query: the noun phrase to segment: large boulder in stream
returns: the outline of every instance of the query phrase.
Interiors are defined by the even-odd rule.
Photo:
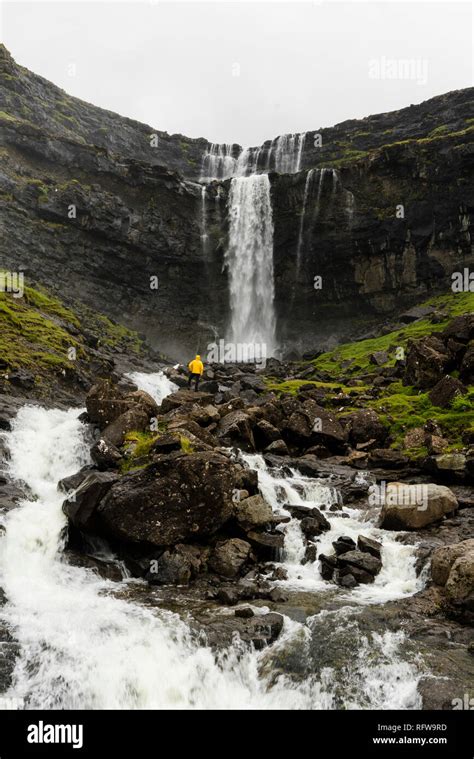
[[[474,539],[469,539],[457,543],[437,548],[433,553],[431,567],[431,573],[434,583],[444,587],[450,602],[462,602],[470,597],[474,597]]]
[[[147,543],[156,546],[165,546],[206,537],[217,531],[232,515],[234,505],[232,499],[233,491],[239,489],[242,471],[221,454],[207,451],[192,453],[173,453],[163,456],[143,470],[126,475],[115,482],[97,508],[101,531],[104,535],[132,543]]]
[[[386,492],[383,498],[380,525],[383,529],[394,530],[403,530],[418,529],[440,520],[446,515],[455,512],[459,506],[456,497],[448,487],[434,484],[419,484],[415,485],[395,482],[387,485]]]

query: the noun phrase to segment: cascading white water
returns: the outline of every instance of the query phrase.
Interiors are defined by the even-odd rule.
[[[230,217],[229,242],[226,257],[229,279],[231,324],[228,339],[233,343],[265,346],[267,356],[272,355],[276,347],[275,336],[274,286],[273,263],[273,226],[269,179],[267,174],[255,174],[248,177],[233,177],[231,184],[229,198],[229,213]]]
[[[62,536],[66,521],[61,509],[63,496],[56,488],[57,480],[72,473],[89,460],[83,425],[77,419],[78,411],[54,411],[25,406],[19,413],[7,438],[11,455],[10,470],[13,476],[26,482],[34,496],[5,517],[6,531],[0,542],[1,583],[9,599],[1,614],[12,628],[21,648],[8,697],[24,700],[25,708],[93,708],[301,708],[317,705],[317,689],[296,686],[282,677],[272,686],[258,674],[260,654],[238,646],[217,659],[210,649],[194,641],[187,626],[173,613],[152,610],[114,597],[115,590],[121,586],[99,578],[89,570],[68,565],[61,557]],[[295,623],[289,622],[278,645],[294,633]]]
[[[382,554],[383,566],[373,584],[359,585],[353,591],[340,590],[341,594],[355,603],[381,603],[410,595],[423,588],[422,577],[417,577],[415,567],[415,546],[401,544],[391,532],[376,528],[372,521],[367,520],[361,510],[344,507],[343,511],[324,511],[332,527],[318,538],[318,554],[333,554],[332,542],[343,536],[349,536],[356,542],[359,535],[372,538],[382,543]],[[269,470],[261,454],[241,454],[242,459],[252,468],[258,470],[260,490],[275,511],[288,514],[284,508],[285,504],[298,505],[327,509],[330,505],[338,502],[338,493],[321,480],[307,477],[293,469],[291,476],[283,476],[277,471]],[[285,526],[284,563],[288,571],[288,581],[283,582],[295,588],[313,590],[334,589],[334,585],[322,580],[318,560],[301,565],[305,550],[305,543],[298,519],[294,518]]]
[[[273,141],[268,154],[267,163],[267,167],[271,168],[280,173],[297,173],[300,169],[306,133],[301,133],[297,134],[289,134],[281,135]]]
[[[298,276],[301,263],[301,253],[303,241],[306,210],[311,189],[316,169],[310,169],[307,174],[306,177],[302,208],[297,245],[296,260],[296,276]]]
[[[235,147],[231,144],[211,144],[208,150],[203,155],[200,181],[204,181],[209,182],[215,179],[227,179],[235,174],[237,161],[233,154]]]
[[[165,397],[178,389],[178,386],[174,383],[161,371],[155,373],[133,372],[125,375],[135,383],[139,389],[143,390],[149,394],[156,402],[159,406]]]
[[[127,584],[103,580],[90,570],[69,565],[62,555],[66,520],[61,508],[62,496],[55,483],[88,462],[87,430],[78,420],[78,410],[63,411],[24,406],[16,416],[11,433],[4,433],[10,453],[9,469],[12,476],[27,483],[33,495],[4,517],[5,532],[0,541],[0,581],[9,601],[2,609],[2,617],[10,626],[21,647],[8,697],[24,701],[25,708],[63,709],[182,708],[222,709],[337,708],[411,708],[416,705],[416,686],[419,675],[415,667],[400,657],[403,634],[374,634],[372,643],[358,631],[356,622],[343,621],[341,612],[322,612],[311,619],[307,626],[286,619],[282,634],[274,645],[259,653],[238,643],[218,655],[193,637],[187,625],[174,613],[142,606],[116,596]],[[338,615],[342,628],[351,625],[355,643],[343,654],[347,659],[342,677],[336,667],[316,668],[304,681],[272,672],[272,656],[284,657],[286,648],[307,658],[311,639],[318,636],[332,613]],[[166,388],[165,376],[134,374],[136,383],[160,399]],[[333,502],[335,493],[314,481],[305,485],[307,501],[311,492],[315,501]],[[248,462],[258,465],[262,486],[270,501],[276,484],[258,457]],[[293,475],[285,496],[295,501],[301,485]],[[349,677],[353,689],[345,696],[345,683]],[[371,645],[370,661],[363,653]],[[353,657],[359,645],[361,655]],[[374,684],[367,693],[367,682]]]

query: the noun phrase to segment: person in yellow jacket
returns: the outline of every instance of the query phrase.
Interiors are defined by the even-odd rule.
[[[190,362],[188,366],[189,372],[188,387],[190,390],[193,379],[195,384],[194,388],[196,392],[198,389],[200,379],[204,371],[204,366],[201,360],[200,355],[196,355],[195,359]]]

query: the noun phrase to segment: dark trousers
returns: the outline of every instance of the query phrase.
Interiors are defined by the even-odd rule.
[[[195,385],[193,390],[198,391],[199,382],[201,377],[201,375],[197,373],[191,373],[189,374],[188,383],[188,388],[191,389],[191,385],[194,378]]]

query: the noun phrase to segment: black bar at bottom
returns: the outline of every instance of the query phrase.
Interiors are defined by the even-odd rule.
[[[293,740],[297,755],[301,756],[302,744],[306,743],[305,754],[312,745],[314,755],[333,751],[339,756],[342,751],[353,750],[369,756],[448,757],[472,759],[474,755],[473,713],[468,710],[448,712],[365,711],[301,712],[253,712],[168,711],[0,711],[0,759],[18,759],[35,756],[61,757],[74,756],[124,756],[130,746],[130,756],[140,757],[151,751],[155,754],[201,750],[207,754],[254,750],[259,743],[267,750],[274,746],[280,754]]]

